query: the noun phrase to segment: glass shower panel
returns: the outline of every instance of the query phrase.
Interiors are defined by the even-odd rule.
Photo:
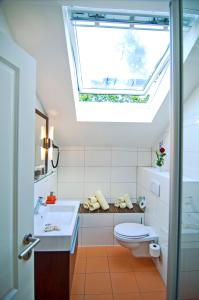
[[[180,255],[179,272],[179,276],[178,299],[199,299],[199,1],[187,1],[183,0],[183,20],[189,19],[189,26],[183,28],[183,36],[182,40],[183,50],[183,158],[182,165],[183,169],[182,184],[181,209],[181,222],[180,247],[179,251]]]

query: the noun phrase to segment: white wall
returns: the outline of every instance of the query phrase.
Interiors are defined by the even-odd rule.
[[[58,171],[58,193],[59,199],[76,199],[82,201],[94,193],[97,189],[101,189],[109,203],[112,202],[118,197],[127,192],[130,196],[132,201],[135,201],[137,196],[136,186],[137,178],[137,166],[151,166],[151,148],[124,148],[102,147],[93,147],[83,146],[77,147],[73,147],[65,147],[61,149],[60,160]]]
[[[199,86],[198,86],[189,97],[184,106],[184,147],[183,151],[184,159],[183,161],[184,175],[195,179],[199,179],[199,166],[198,162],[199,158],[199,107]]]
[[[198,140],[199,132],[199,85],[193,91],[189,97],[184,104],[184,111],[183,142],[183,175],[195,179],[199,180],[199,167],[197,163],[199,156],[199,138]],[[159,143],[163,141],[163,145],[166,149],[167,154],[164,165],[162,169],[166,171],[170,170],[170,129],[168,126],[162,133],[155,143],[152,148],[153,153],[152,156],[152,163],[155,167],[155,152],[159,147]]]
[[[11,36],[6,20],[2,9],[0,6],[0,30],[5,34],[10,37],[11,37]]]

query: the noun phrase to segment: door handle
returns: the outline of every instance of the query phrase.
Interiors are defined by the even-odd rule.
[[[40,241],[40,239],[32,236],[32,234],[27,234],[29,235],[25,235],[23,240],[23,244],[28,246],[23,249],[18,255],[18,258],[21,259],[27,260],[31,257],[32,253],[32,251]]]

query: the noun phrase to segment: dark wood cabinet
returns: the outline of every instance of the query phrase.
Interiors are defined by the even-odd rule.
[[[35,300],[69,300],[71,291],[74,269],[75,265],[78,246],[78,236],[77,234],[74,240],[70,251],[40,251],[34,253],[35,257]]]

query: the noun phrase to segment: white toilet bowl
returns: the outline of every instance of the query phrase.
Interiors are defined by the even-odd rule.
[[[154,231],[152,227],[143,225],[144,224],[130,223],[121,223],[123,224],[119,224],[114,227],[114,235],[119,244],[124,247],[129,248],[134,256],[139,257],[148,257],[150,256],[149,251],[149,244],[152,242],[156,242],[158,241],[158,237],[156,233]]]

